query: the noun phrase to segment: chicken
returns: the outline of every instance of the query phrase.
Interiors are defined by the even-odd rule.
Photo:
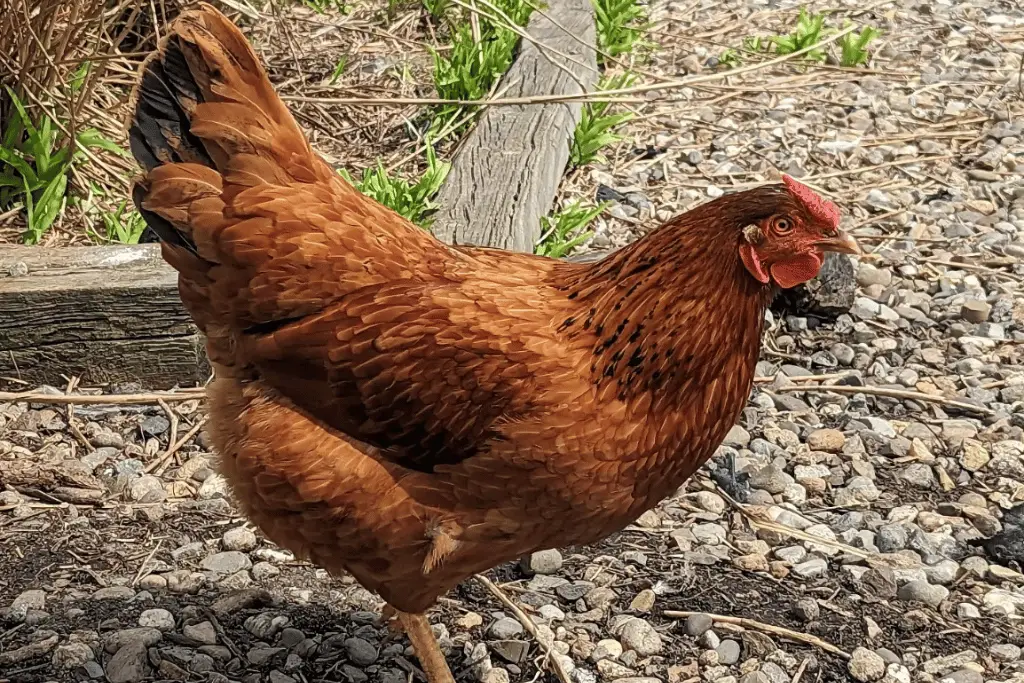
[[[577,264],[490,249],[448,246],[355,190],[312,150],[240,31],[213,7],[203,5],[181,15],[142,70],[130,132],[131,148],[145,173],[132,187],[135,204],[162,242],[163,257],[178,271],[180,296],[205,337],[216,376],[209,389],[209,432],[223,472],[245,513],[271,540],[335,574],[348,572],[395,609],[431,682],[453,681],[424,615],[438,597],[469,576],[536,550],[594,542],[622,528],[678,488],[715,450],[735,422],[751,389],[766,307],[776,290],[814,278],[825,251],[856,252],[856,242],[839,229],[839,210],[793,179],[722,197],[676,218],[651,234],[596,264]]]

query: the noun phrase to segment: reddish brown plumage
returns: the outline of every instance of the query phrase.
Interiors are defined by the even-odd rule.
[[[400,610],[419,613],[466,576],[537,549],[593,542],[629,523],[675,489],[711,455],[737,417],[750,391],[770,287],[752,277],[738,253],[744,239],[754,239],[761,261],[787,257],[771,250],[771,239],[743,232],[781,215],[810,224],[807,207],[781,184],[726,196],[679,217],[646,238],[597,264],[579,265],[485,249],[449,247],[354,190],[314,153],[272,88],[240,33],[214,9],[204,6],[181,16],[161,50],[145,67],[132,128],[132,149],[147,171],[135,190],[135,200],[162,240],[165,259],[179,271],[181,298],[206,334],[217,377],[210,390],[210,429],[225,474],[247,514],[276,542],[334,572],[347,571]]]

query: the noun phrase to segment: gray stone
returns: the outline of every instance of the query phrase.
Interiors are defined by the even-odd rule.
[[[185,625],[182,630],[183,635],[203,645],[216,645],[218,641],[216,630],[210,621],[204,621],[196,624]]]
[[[355,637],[351,637],[344,640],[344,646],[350,662],[354,665],[364,667],[374,663],[378,657],[377,649],[373,645],[361,638]]]
[[[708,614],[700,613],[691,615],[687,618],[684,624],[684,629],[687,634],[693,637],[698,637],[702,635],[707,631],[713,627],[713,619]]]
[[[137,683],[143,680],[148,676],[149,668],[147,648],[142,641],[134,641],[126,644],[115,653],[105,667],[105,672],[109,683]]]
[[[914,580],[900,587],[897,593],[898,599],[909,602],[920,602],[928,605],[932,607],[936,607],[949,596],[949,590],[943,586],[939,586],[930,584],[925,580]]]
[[[760,672],[766,676],[770,683],[790,683],[790,677],[786,670],[774,662],[765,662],[761,665]]]
[[[993,307],[985,301],[972,300],[964,303],[961,307],[960,312],[960,316],[967,321],[974,323],[981,323],[987,320]]]
[[[718,655],[720,664],[730,666],[738,662],[740,658],[741,650],[740,644],[733,640],[727,639],[722,641],[715,650]]]
[[[909,533],[907,527],[902,524],[886,524],[879,527],[876,533],[875,543],[880,553],[892,553],[906,548],[909,541]]]
[[[83,642],[73,641],[58,646],[54,651],[51,660],[51,662],[56,669],[66,671],[78,668],[95,659],[95,655],[91,647]]]
[[[12,602],[8,611],[8,614],[18,620],[24,620],[27,614],[30,610],[39,611],[44,611],[46,600],[46,595],[45,591],[37,589],[33,589],[22,592]]]
[[[499,640],[507,640],[512,639],[524,632],[524,628],[518,620],[507,617],[503,617],[494,622],[490,627],[489,632],[492,637]]]
[[[173,631],[175,627],[175,618],[173,614],[167,610],[158,608],[145,610],[140,615],[138,621],[139,626],[145,628],[153,628],[164,632]]]
[[[103,639],[104,649],[109,653],[115,653],[127,645],[135,643],[141,643],[143,649],[158,644],[162,639],[162,633],[156,629],[139,627],[141,628],[124,629],[106,634]]]
[[[773,463],[762,468],[751,476],[748,483],[751,487],[763,490],[774,495],[781,494],[790,484],[794,483],[793,478]]]
[[[985,679],[981,673],[972,669],[961,669],[943,676],[942,680],[952,683],[985,683]]]
[[[819,577],[827,573],[828,569],[827,561],[822,558],[814,557],[806,561],[796,565],[792,569],[793,573],[798,577],[807,579]]]
[[[854,679],[863,683],[867,683],[881,679],[886,674],[886,663],[878,654],[864,647],[858,647],[851,654],[851,658],[848,663],[848,671]]]
[[[796,601],[792,606],[791,610],[796,617],[804,622],[811,622],[817,620],[820,615],[820,609],[816,600],[812,598],[803,598]]]
[[[1022,652],[1021,648],[1011,643],[1003,643],[990,646],[989,651],[994,660],[1005,662],[1013,662],[1020,659]]]
[[[248,552],[252,550],[257,546],[258,540],[255,534],[250,530],[244,527],[238,527],[225,532],[222,538],[222,547],[227,551],[233,551]]]
[[[628,619],[617,629],[616,634],[624,647],[635,652],[642,657],[650,656],[661,652],[663,645],[661,636],[647,620],[633,617]]]
[[[201,568],[215,575],[222,576],[226,576],[240,571],[249,569],[252,565],[251,561],[247,555],[238,551],[225,551],[208,556],[199,563]]]
[[[933,489],[936,485],[936,479],[932,469],[929,465],[922,463],[913,463],[908,465],[897,475],[899,479],[917,488],[924,489]]]
[[[109,586],[97,590],[92,594],[92,599],[97,601],[106,600],[129,600],[135,597],[135,591],[129,587],[125,586]]]
[[[549,549],[531,553],[520,560],[521,567],[526,574],[531,576],[535,574],[547,575],[556,573],[562,567],[563,561],[561,553],[556,549]]]

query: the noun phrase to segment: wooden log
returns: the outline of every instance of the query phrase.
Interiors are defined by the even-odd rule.
[[[569,157],[569,144],[583,108],[578,101],[537,106],[494,107],[486,110],[455,156],[452,169],[436,200],[440,207],[434,218],[433,232],[445,242],[532,252],[541,232],[540,219],[549,213]],[[505,97],[575,94],[592,91],[597,81],[594,14],[591,0],[552,0],[545,9],[534,13],[526,30],[535,42],[523,40],[518,58],[503,79],[501,91]]]
[[[205,382],[209,372],[200,337],[178,297],[176,273],[160,258],[158,245],[77,247],[51,249],[18,246],[0,248],[0,376],[18,379],[31,383],[63,384],[64,377],[79,376],[85,385],[133,382],[155,389]]]

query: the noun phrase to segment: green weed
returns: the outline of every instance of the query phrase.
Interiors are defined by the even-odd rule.
[[[494,20],[481,15],[478,21],[480,40],[476,40],[471,24],[466,20],[453,28],[451,49],[444,52],[432,51],[434,66],[434,82],[438,98],[460,100],[483,100],[512,64],[514,52],[520,36],[502,20],[497,20],[502,14],[516,26],[525,26],[533,8],[522,0],[493,0],[485,13]],[[455,119],[466,118],[455,128],[460,131],[471,123],[470,119],[462,116],[464,107],[457,105],[443,105],[436,110],[430,131],[435,134],[447,128]]]
[[[742,52],[749,53],[761,53],[768,52],[780,55],[792,54],[816,44],[828,36],[835,33],[836,29],[826,26],[826,13],[811,14],[801,7],[794,30],[789,34],[763,37],[757,36],[744,38]],[[841,37],[838,43],[840,48],[839,63],[845,67],[853,67],[866,64],[869,60],[868,45],[880,35],[880,31],[867,25],[858,32],[849,33]],[[730,48],[721,53],[718,62],[727,68],[734,68],[742,64],[742,55],[740,50]],[[805,53],[802,58],[810,62],[821,63],[826,61],[828,54],[824,48],[816,48]]]
[[[535,248],[536,254],[553,258],[561,258],[590,238],[594,233],[586,229],[593,220],[604,211],[609,203],[603,203],[598,206],[587,206],[578,201],[551,216],[542,218],[542,234]]]
[[[434,20],[439,21],[443,20],[448,14],[451,9],[453,4],[451,0],[422,0],[422,5],[427,12]]]
[[[570,151],[570,164],[577,168],[595,161],[605,162],[604,156],[599,152],[604,148],[623,139],[613,131],[635,116],[630,112],[607,113],[611,103],[606,101],[584,103],[580,121],[575,129]],[[613,90],[628,87],[635,81],[635,75],[626,73],[605,80],[598,86],[598,90]]]
[[[728,48],[722,52],[718,58],[718,63],[729,69],[735,68],[742,64],[742,58],[740,54],[736,49]]]
[[[343,74],[346,67],[347,67],[348,57],[347,55],[343,55],[338,61],[328,80],[329,85],[335,85]]]
[[[126,199],[121,201],[113,211],[104,211],[99,215],[106,233],[101,236],[105,241],[125,244],[137,244],[147,226],[144,219]]]
[[[38,243],[60,214],[64,206],[69,176],[75,163],[83,156],[81,149],[102,149],[122,155],[127,153],[92,128],[77,133],[75,145],[71,145],[51,119],[43,113],[35,123],[13,90],[7,88],[6,92],[12,106],[0,140],[0,210],[6,210],[20,204],[26,212],[27,225],[23,240],[29,244]]]
[[[437,207],[432,200],[442,185],[451,167],[450,162],[439,162],[432,147],[428,142],[426,149],[427,171],[414,183],[396,176],[392,176],[379,161],[376,167],[364,170],[359,181],[355,181],[347,170],[340,169],[339,173],[362,193],[390,208],[409,220],[425,228],[430,226],[429,213]]]
[[[841,37],[839,41],[840,51],[840,64],[844,67],[853,67],[866,65],[869,60],[868,46],[875,39],[880,36],[881,32],[873,27],[864,26],[859,33],[855,32],[849,33]]]
[[[595,8],[598,47],[601,53],[598,60],[604,63],[606,57],[615,58],[632,51],[641,43],[644,33],[649,27],[646,7],[633,0],[592,0]]]
[[[343,14],[349,14],[350,8],[345,0],[301,0],[303,4],[319,14],[326,14],[331,11]]]
[[[787,35],[781,36],[771,36],[767,41],[774,47],[774,51],[780,55],[790,54],[804,49],[821,41],[824,36],[825,22],[825,14],[810,15],[805,8],[801,8],[794,31]],[[824,62],[826,58],[826,52],[819,48],[808,52],[803,55],[804,59],[814,62]]]

